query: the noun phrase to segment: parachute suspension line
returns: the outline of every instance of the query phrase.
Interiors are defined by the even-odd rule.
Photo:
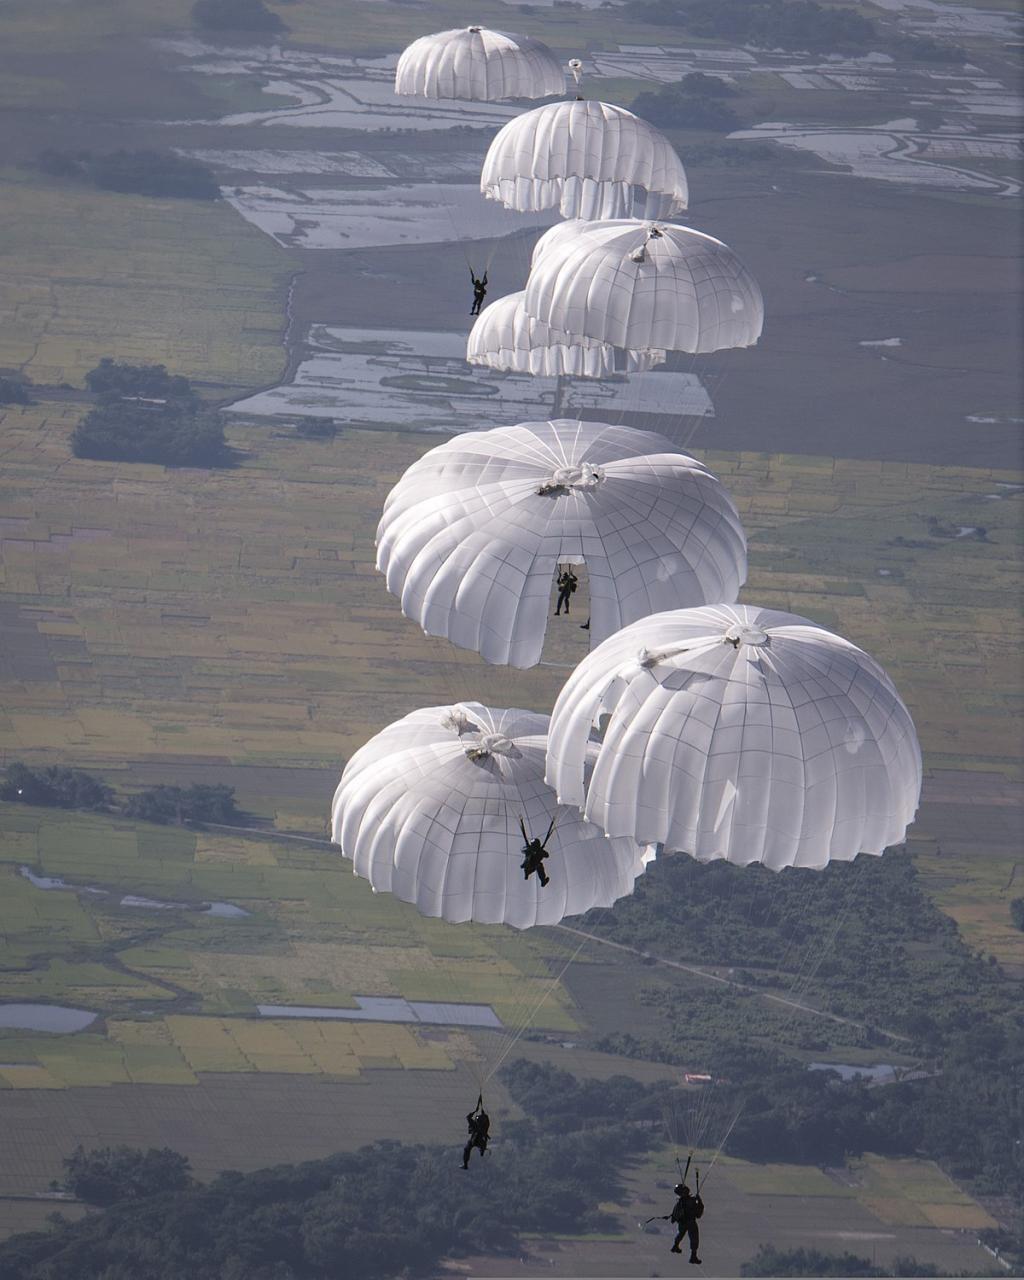
[[[516,1032],[498,1057],[485,1077],[483,1083],[486,1084],[499,1068],[548,998],[557,986],[588,940],[583,938],[570,957],[556,975],[549,980],[548,984],[534,1005],[526,1019]]]
[[[557,374],[555,380],[555,386],[551,411],[553,420],[563,417],[563,402],[567,379],[563,374]]]
[[[740,1104],[720,1143],[717,1148],[704,1176],[705,1185],[727,1141],[740,1118],[745,1107],[745,1099]],[[698,1195],[699,1193],[699,1171],[698,1173]]]

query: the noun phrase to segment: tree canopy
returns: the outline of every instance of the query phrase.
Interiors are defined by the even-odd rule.
[[[272,11],[260,0],[197,0],[191,10],[193,21],[197,27],[205,30],[216,31],[232,30],[273,34],[286,32],[288,28],[282,19]]]
[[[20,762],[13,762],[7,767],[4,779],[0,784],[0,800],[11,802],[16,801],[41,807],[55,807],[68,809],[99,810],[109,808],[113,798],[113,790],[84,771],[62,766],[30,767]]]
[[[52,176],[82,181],[103,190],[162,198],[180,198],[215,200],[220,198],[220,189],[212,170],[200,161],[180,156],[174,152],[150,149],[122,150],[98,155],[88,151],[68,152],[48,149],[40,154],[37,161],[39,169]]]

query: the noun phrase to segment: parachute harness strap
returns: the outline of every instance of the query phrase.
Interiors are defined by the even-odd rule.
[[[653,240],[659,239],[663,237],[663,233],[657,225],[652,223],[648,226],[643,244],[629,254],[629,259],[634,263],[640,265],[644,264],[647,260],[647,246]]]
[[[564,496],[573,490],[588,490],[596,488],[605,478],[604,470],[600,467],[584,461],[579,466],[559,468],[553,471],[550,477],[541,484],[536,491],[540,496]]]

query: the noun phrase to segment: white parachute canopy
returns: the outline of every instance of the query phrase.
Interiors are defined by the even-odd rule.
[[[734,252],[719,240],[686,227],[627,218],[555,227],[538,241],[523,303],[527,314],[554,329],[636,351],[662,349],[701,353],[755,344],[763,324],[763,300],[759,286]]]
[[[573,811],[559,810],[554,793],[543,780],[548,717],[527,711],[494,709],[472,703],[418,710],[385,728],[354,754],[344,771],[332,804],[332,838],[372,887],[414,904],[421,913],[454,922],[503,923],[519,928],[550,924],[629,894],[644,868],[644,851],[631,840],[611,840]],[[536,874],[526,881],[521,867],[523,842],[520,817],[530,838],[543,840],[553,822],[545,868],[551,882],[542,888]]]
[[[523,290],[495,300],[481,311],[468,337],[466,358],[469,363],[501,370],[553,377],[604,378],[616,373],[641,372],[664,362],[666,352],[627,352],[588,338],[570,338],[529,317],[523,307]]]
[[[561,63],[547,46],[529,37],[494,31],[477,25],[445,31],[421,37],[405,49],[398,60],[395,83],[395,94],[437,98],[488,101],[527,98],[533,99],[564,94],[565,76]]]
[[[596,648],[571,674],[556,703],[550,723],[547,777],[563,802],[582,806],[584,814],[608,833],[660,844],[703,860],[724,859],[742,865],[757,861],[771,868],[823,866],[831,860],[851,860],[860,852],[876,854],[902,841],[919,803],[922,773],[921,754],[911,717],[881,666],[853,644],[796,615],[746,605],[718,606],[658,614],[627,627]],[[590,782],[585,779],[592,725],[609,716]]]
[[[526,668],[540,661],[550,608],[551,586],[560,563],[586,564],[591,606],[590,641],[594,645],[628,622],[666,608],[735,598],[746,576],[746,543],[737,512],[725,488],[710,472],[661,435],[621,426],[559,419],[461,434],[429,451],[406,471],[387,499],[377,533],[377,567],[386,574],[388,589],[400,597],[402,611],[427,632],[479,653],[486,661]]]
[[[486,197],[525,213],[556,207],[565,218],[605,219],[629,217],[666,218],[687,208],[688,188],[684,168],[675,150],[660,131],[623,108],[603,102],[575,100],[547,104],[516,117],[498,132],[486,154],[481,177],[481,191]]]

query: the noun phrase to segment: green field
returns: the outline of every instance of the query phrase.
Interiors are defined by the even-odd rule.
[[[373,325],[396,305],[372,272],[395,269],[388,250],[358,255],[369,282],[355,280],[351,255],[282,250],[225,205],[116,195],[45,177],[33,166],[42,147],[324,145],[324,131],[205,131],[189,121],[276,103],[257,79],[185,75],[150,40],[187,31],[190,2],[17,0],[0,18],[0,105],[21,125],[1,155],[0,371],[19,370],[45,388],[32,407],[0,410],[0,763],[69,764],[99,773],[123,793],[162,782],[226,781],[261,834],[162,828],[116,818],[0,805],[0,1000],[77,1005],[100,1015],[86,1031],[70,1036],[0,1030],[0,1233],[41,1226],[50,1202],[34,1201],[77,1143],[176,1146],[201,1175],[321,1156],[386,1137],[445,1142],[461,1138],[463,1113],[511,1035],[363,1022],[258,1018],[258,1003],[353,1008],[356,994],[488,1003],[511,1028],[530,1030],[514,1051],[586,1075],[673,1076],[668,1067],[596,1053],[586,1043],[613,1030],[650,1031],[641,990],[656,986],[682,999],[703,984],[587,945],[557,981],[576,944],[563,934],[443,926],[359,882],[337,853],[283,836],[324,837],[331,793],[344,762],[377,728],[419,706],[469,699],[549,710],[566,672],[557,665],[523,673],[491,667],[422,635],[399,611],[374,568],[373,532],[387,490],[436,439],[399,432],[347,432],[330,443],[307,443],[265,423],[231,421],[238,466],[215,472],[76,461],[68,437],[87,405],[71,391],[101,356],[165,364],[220,399],[282,379],[286,296],[296,273],[293,349],[307,320]],[[696,439],[739,444],[698,454],[733,492],[751,543],[747,601],[802,613],[845,634],[883,662],[912,711],[925,752],[926,791],[910,844],[927,887],[972,946],[1024,975],[1022,936],[1010,924],[1024,773],[1019,680],[1020,474],[963,465],[994,447],[964,414],[1011,412],[1005,299],[1012,292],[1007,211],[979,198],[848,185],[839,201],[790,158],[696,166],[697,216],[743,250],[772,303],[764,343],[707,365],[719,417],[702,424]],[[991,1217],[930,1163],[866,1158],[843,1170],[747,1163],[719,1157],[705,1224],[717,1268],[736,1270],[761,1240],[889,1257],[903,1253],[969,1272],[986,1262],[972,1241]],[[635,1220],[668,1210],[674,1170],[665,1155],[630,1172],[613,1240],[531,1242],[547,1273],[605,1275],[664,1270],[668,1238],[637,1233]],[[357,23],[332,0],[302,0],[281,9],[297,45],[374,54],[465,19],[457,5],[359,4]],[[882,96],[796,92],[776,75],[746,83],[740,109],[754,118],[887,119],[900,112]],[[587,11],[561,6],[516,15],[516,26],[569,54],[631,40],[678,45],[680,29],[628,31],[612,11]],[[453,326],[446,254],[464,271],[454,248],[432,254],[409,297],[408,323]],[[938,466],[751,451],[766,443],[828,435],[820,451],[890,449],[920,456],[934,417]],[[737,995],[744,1029],[799,1053],[803,1020]],[[545,658],[558,665],[583,656],[582,633],[552,627]],[[891,332],[906,342],[884,362],[856,345]],[[517,1110],[496,1079],[486,1083],[499,1129]],[[19,867],[64,879],[80,891],[35,889]],[[226,920],[200,910],[208,901],[234,902],[250,914]],[[485,0],[474,16],[501,28],[508,6]],[[125,894],[183,904],[163,911],[120,905]],[[606,81],[607,97],[628,103],[639,84]],[[473,1274],[504,1274],[508,1261],[478,1259]],[[876,1061],[879,1051],[849,1045],[844,1062]]]
[[[284,369],[281,344],[284,297],[294,261],[220,202],[145,198],[106,193],[10,168],[0,173],[4,192],[0,218],[0,368],[19,370],[38,383],[81,385],[83,375],[105,355],[136,363],[165,363],[172,371],[207,382],[219,393],[274,381]],[[61,262],[60,275],[53,276],[53,261]]]

